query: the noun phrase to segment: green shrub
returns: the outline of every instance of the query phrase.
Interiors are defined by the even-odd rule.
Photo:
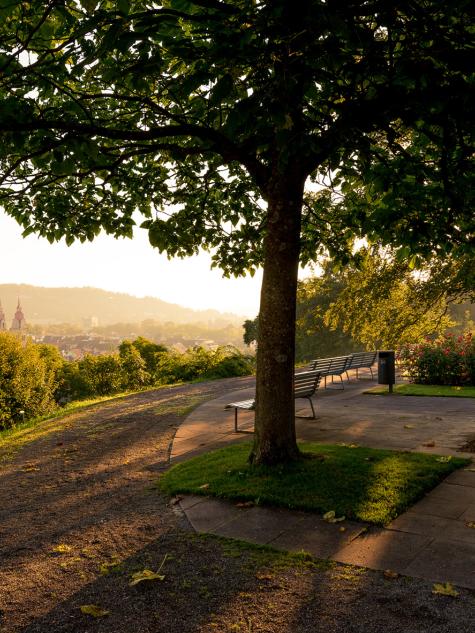
[[[169,351],[159,355],[158,364],[155,376],[157,381],[162,384],[169,384],[175,382],[185,382],[197,379],[208,379],[247,375],[252,373],[254,369],[254,362],[253,357],[244,355],[233,347],[223,346],[213,350],[207,350],[202,347],[194,347],[182,354],[174,351]]]
[[[54,396],[58,383],[62,360],[58,351],[50,346],[36,345],[10,333],[2,332],[0,336],[0,428],[7,428],[12,426],[17,422],[53,411],[57,407]]]
[[[398,351],[398,359],[411,381],[423,384],[446,385],[475,385],[475,343],[470,332],[459,336],[448,334],[433,341],[428,340],[420,344],[403,346]]]

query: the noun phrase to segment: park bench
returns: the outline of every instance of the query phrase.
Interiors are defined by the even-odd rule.
[[[366,368],[370,370],[372,379],[374,378],[372,366],[374,365],[377,355],[377,351],[371,352],[358,352],[351,354],[350,358],[350,362],[347,368],[346,373],[349,381],[348,371],[354,369],[356,370],[356,378],[359,378],[358,370],[361,369]]]
[[[346,372],[349,364],[351,360],[351,356],[342,356],[338,357],[321,359],[317,359],[310,361],[309,370],[316,371],[324,378],[324,385],[327,389],[327,383],[326,381],[328,376],[332,376],[332,384],[333,382],[333,376],[339,376],[341,383],[341,389],[344,389],[342,374]]]
[[[316,419],[312,398],[318,388],[322,374],[316,371],[305,371],[294,375],[294,399],[305,398],[309,401],[312,411],[312,416],[296,416],[299,417],[305,417],[308,419]],[[225,406],[225,409],[230,409],[234,408],[235,413],[234,418],[234,428],[235,432],[238,432],[238,410],[255,410],[255,400],[252,399],[230,403]]]

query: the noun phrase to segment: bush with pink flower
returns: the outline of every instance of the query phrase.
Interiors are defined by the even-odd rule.
[[[406,345],[400,347],[397,352],[397,359],[405,374],[411,382],[423,384],[448,385],[475,385],[475,340],[470,332],[458,336],[451,334],[447,334],[434,340],[426,339],[423,343]]]

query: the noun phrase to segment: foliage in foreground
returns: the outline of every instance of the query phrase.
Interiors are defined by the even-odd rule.
[[[450,333],[433,341],[429,339],[419,344],[402,346],[398,351],[397,357],[410,381],[427,385],[475,385],[475,341],[469,331],[463,335],[455,336]]]
[[[58,406],[74,400],[104,396],[151,386],[202,379],[211,379],[247,375],[254,371],[254,359],[250,356],[245,356],[233,347],[218,347],[215,351],[197,347],[189,350],[184,354],[180,354],[140,337],[134,341],[123,341],[117,353],[97,356],[87,355],[76,361],[64,361],[56,347],[25,342],[13,334],[0,332],[0,429],[10,427],[19,422],[53,412]]]
[[[337,515],[381,525],[386,524],[404,511],[451,472],[470,461],[459,458],[441,458],[436,455],[373,449],[361,447],[322,445],[311,443],[299,444],[305,458],[282,467],[251,466],[248,462],[249,443],[242,443],[197,457],[173,467],[159,480],[160,489],[170,494],[184,493],[213,495],[218,497],[282,507],[323,512],[335,511]]]

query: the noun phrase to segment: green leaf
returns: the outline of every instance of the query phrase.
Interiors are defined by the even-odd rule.
[[[232,91],[234,83],[231,74],[227,74],[218,80],[215,86],[211,89],[210,94],[210,105],[217,105],[222,102],[225,98],[229,96]]]

